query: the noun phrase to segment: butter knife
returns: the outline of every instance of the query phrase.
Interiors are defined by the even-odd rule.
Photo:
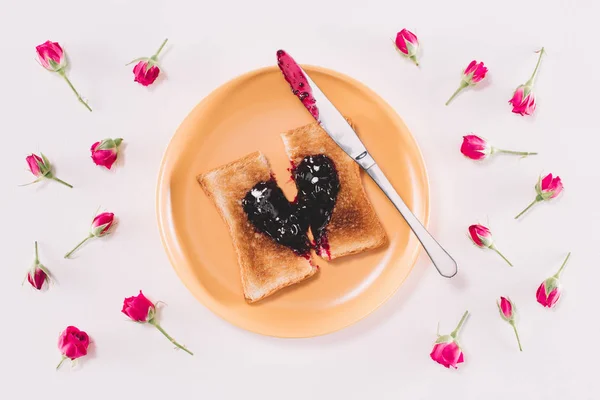
[[[278,65],[284,77],[291,87],[293,92],[318,122],[325,131],[352,159],[356,161],[375,182],[398,210],[420,242],[436,268],[441,275],[448,278],[453,277],[457,272],[457,263],[441,245],[434,239],[408,207],[394,188],[368,151],[356,133],[343,116],[294,59],[282,49],[277,52]]]

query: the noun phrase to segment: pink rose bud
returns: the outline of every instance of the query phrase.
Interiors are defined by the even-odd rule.
[[[157,78],[160,72],[159,66],[149,64],[147,61],[141,61],[137,63],[133,70],[134,74],[134,80],[144,86],[148,86],[153,83]]]
[[[519,348],[520,351],[522,351],[522,348],[515,322],[515,318],[516,308],[512,302],[509,298],[501,297],[499,302],[497,302],[498,308],[499,308],[500,316],[512,326],[515,333]]]
[[[62,48],[58,43],[49,41],[47,41],[40,45],[36,46],[36,50],[39,62],[42,66],[48,70],[53,72],[57,72],[63,69],[67,65],[67,61]]]
[[[563,190],[563,185],[561,180],[559,176],[554,177],[551,173],[542,178],[540,177],[535,187],[537,195],[535,199],[522,211],[514,218],[517,219],[520,217],[532,207],[539,202],[543,201],[547,201],[556,198]]]
[[[105,139],[100,142],[94,143],[91,147],[91,157],[93,161],[96,165],[105,167],[110,170],[115,161],[117,160],[119,147],[123,139],[119,138],[115,139]]]
[[[153,56],[149,57],[144,57],[138,58],[132,61],[128,65],[136,62],[136,64],[133,70],[134,76],[134,80],[144,86],[148,86],[152,84],[157,78],[160,72],[160,68],[158,64],[158,57],[160,53],[166,44],[169,39],[165,39],[157,51]]]
[[[456,337],[465,320],[468,315],[468,310],[463,315],[455,330],[448,335],[441,335],[437,334],[438,337],[430,354],[431,359],[447,368],[453,367],[452,368],[457,369],[457,364],[464,362],[463,352],[458,343]]]
[[[555,277],[550,277],[543,282],[538,288],[536,294],[536,298],[538,302],[543,306],[549,308],[553,308],[558,301],[561,294],[560,283]]]
[[[44,179],[48,179],[56,181],[70,188],[74,187],[73,186],[63,181],[55,176],[52,172],[52,165],[42,152],[41,157],[35,154],[32,154],[26,157],[26,161],[28,165],[30,171],[37,179],[30,183],[22,186],[36,183]]]
[[[478,62],[474,59],[467,67],[463,73],[463,79],[468,85],[473,85],[479,82],[484,79],[486,75],[488,70],[485,66],[483,62]]]
[[[55,42],[47,41],[40,45],[36,46],[36,49],[38,60],[43,67],[49,71],[57,73],[65,80],[80,102],[91,112],[92,110],[89,106],[86,101],[84,101],[66,75],[67,58],[61,46]]]
[[[472,225],[468,227],[470,237],[475,245],[481,248],[490,248],[493,244],[493,239],[490,230],[486,227],[481,225],[475,224],[477,225]]]
[[[62,358],[56,369],[58,370],[62,364],[67,358],[73,361],[86,355],[90,342],[89,336],[84,332],[73,326],[68,326],[59,336],[58,346],[60,353],[61,351]]]
[[[68,258],[80,247],[86,242],[90,239],[97,237],[101,237],[109,234],[114,221],[114,213],[105,212],[100,214],[96,215],[92,222],[89,235],[78,244],[69,252],[63,258]]]
[[[43,288],[44,284],[48,279],[48,274],[41,268],[38,267],[31,270],[27,275],[27,279],[31,286],[39,291]]]
[[[566,265],[571,253],[568,254],[562,265],[556,274],[550,277],[543,282],[539,287],[536,293],[536,298],[539,304],[547,308],[553,308],[560,298],[561,292],[561,287],[559,279],[561,273]]]
[[[500,301],[498,304],[499,309],[501,314],[501,316],[504,320],[509,321],[514,319],[513,307],[512,302],[508,299],[504,297],[501,297]]]
[[[497,254],[501,256],[512,268],[513,264],[496,248],[492,235],[489,229],[485,226],[476,224],[469,226],[468,231],[471,239],[475,245],[481,248],[486,248],[494,250]]]
[[[154,326],[174,345],[191,355],[193,355],[193,353],[173,339],[159,324],[155,318],[156,312],[156,305],[143,295],[141,289],[137,296],[125,298],[123,305],[122,312],[130,318],[131,320],[142,323],[148,323]]]
[[[99,214],[94,218],[91,226],[90,235],[97,237],[101,237],[109,233],[109,231],[114,221],[114,213],[105,212],[100,214]]]
[[[130,297],[125,299],[123,305],[122,312],[134,321],[139,322],[148,322],[154,319],[155,313],[155,305],[147,298],[143,294],[141,290],[138,296]]]
[[[35,257],[34,262],[32,266],[28,272],[26,278],[30,285],[34,288],[41,291],[45,283],[50,281],[51,275],[47,268],[40,263],[38,253],[38,244],[36,240],[35,245]]]
[[[545,52],[543,46],[542,49],[538,51],[540,53],[538,59],[536,66],[529,80],[524,84],[518,86],[509,102],[512,106],[512,112],[523,116],[526,115],[532,115],[536,108],[536,102],[533,90],[534,80],[541,62],[542,56]]]
[[[467,87],[475,85],[484,79],[488,71],[483,62],[478,62],[474,59],[467,67],[463,72],[462,79],[458,89],[454,93],[449,99],[446,103],[447,106],[454,98],[457,94]]]
[[[536,107],[535,96],[532,90],[532,86],[520,85],[515,91],[509,103],[513,105],[513,109],[512,112],[522,115],[530,115],[534,112]]]
[[[535,155],[538,153],[528,152],[521,152],[499,149],[490,145],[486,140],[478,136],[472,134],[463,137],[463,142],[460,150],[463,155],[473,160],[483,160],[496,153],[501,153],[519,155],[525,157],[531,155]]]
[[[416,55],[418,51],[419,45],[417,37],[411,32],[406,29],[402,29],[401,31],[397,33],[396,38],[394,43],[396,48],[402,55],[407,57],[413,61],[418,67],[419,64]]]
[[[561,179],[558,176],[554,177],[551,173],[547,175],[536,184],[536,191],[538,195],[542,197],[542,200],[547,200],[552,199],[558,196],[562,192],[563,188]]]
[[[50,173],[50,163],[46,164],[41,157],[35,154],[32,154],[26,157],[26,161],[31,172],[35,177],[45,177],[46,174]]]

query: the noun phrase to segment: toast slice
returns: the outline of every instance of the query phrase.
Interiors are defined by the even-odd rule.
[[[333,259],[379,247],[387,243],[387,236],[364,190],[361,180],[359,165],[353,160],[327,135],[318,122],[310,124],[291,130],[281,135],[288,156],[293,166],[297,166],[306,156],[324,155],[330,158],[333,162],[339,178],[339,190],[330,220],[326,228],[326,233],[329,249],[317,249],[317,253],[326,259]]]
[[[250,221],[242,205],[242,200],[257,183],[272,180],[272,171],[266,158],[261,152],[254,152],[233,162],[199,175],[197,179],[203,190],[212,200],[228,226],[238,258],[244,295],[247,301],[251,303],[256,302],[287,286],[303,281],[317,272],[318,268],[312,265],[310,259],[298,255],[288,247],[278,243],[266,234],[259,232]]]

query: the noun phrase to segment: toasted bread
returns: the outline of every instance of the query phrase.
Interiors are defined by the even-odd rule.
[[[276,242],[266,234],[258,232],[248,218],[242,206],[242,200],[255,184],[271,180],[272,174],[267,158],[261,152],[255,152],[228,164],[199,175],[197,179],[206,194],[211,198],[228,226],[238,258],[244,295],[248,302],[256,302],[287,286],[300,282],[316,273],[318,269],[307,258],[296,254],[291,249]]]
[[[287,153],[293,165],[297,165],[307,156],[322,154],[330,158],[333,162],[339,178],[340,186],[336,201],[330,221],[326,228],[326,233],[329,247],[328,251],[319,252],[322,257],[332,259],[373,249],[384,245],[387,241],[387,236],[364,190],[361,180],[359,165],[346,154],[327,134],[317,122],[288,131],[281,135]]]

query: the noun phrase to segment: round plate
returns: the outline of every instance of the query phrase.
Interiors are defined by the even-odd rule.
[[[314,260],[320,267],[319,273],[307,281],[287,288],[255,304],[247,304],[243,295],[237,259],[227,226],[195,179],[198,174],[232,161],[257,150],[262,151],[268,158],[283,190],[289,198],[294,198],[295,186],[289,179],[289,165],[279,133],[315,121],[293,94],[277,67],[269,67],[244,74],[218,88],[193,109],[172,138],[162,161],[157,190],[157,215],[163,244],[175,270],[188,289],[207,307],[229,322],[247,330],[266,335],[281,337],[309,337],[333,332],[360,320],[381,305],[398,289],[413,267],[421,246],[398,212],[367,175],[362,175],[365,189],[389,237],[389,243],[386,247],[327,262],[315,256]],[[364,143],[402,197],[420,220],[427,226],[429,214],[429,193],[428,180],[422,156],[414,139],[402,121],[390,106],[366,86],[342,74],[321,67],[304,66],[305,70],[341,112],[352,120]]]

